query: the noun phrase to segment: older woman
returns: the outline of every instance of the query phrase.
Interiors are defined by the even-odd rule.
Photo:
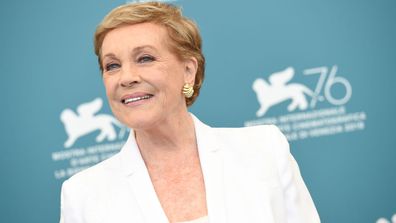
[[[301,177],[296,163],[290,154],[287,141],[277,128],[273,126],[228,129],[224,128],[212,128],[204,124],[187,111],[188,106],[192,104],[198,95],[204,76],[204,58],[201,47],[201,39],[197,26],[190,20],[182,16],[178,7],[163,3],[137,3],[123,5],[111,11],[97,28],[95,35],[95,46],[109,103],[114,114],[119,120],[132,129],[129,138],[119,153],[107,160],[76,175],[64,182],[62,189],[61,222],[68,223],[121,223],[132,222],[136,223],[195,222],[228,223],[236,222],[295,223],[316,223],[320,221],[314,205]]]

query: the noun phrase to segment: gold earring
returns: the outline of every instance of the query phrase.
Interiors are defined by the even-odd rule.
[[[186,98],[191,98],[194,92],[193,86],[187,83],[183,86],[183,94],[184,94]]]

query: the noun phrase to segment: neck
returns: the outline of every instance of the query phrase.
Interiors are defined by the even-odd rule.
[[[177,115],[169,116],[164,120],[162,120],[158,123],[153,128],[140,130],[135,131],[136,140],[143,158],[147,165],[153,164],[153,163],[157,165],[163,162],[168,163],[173,160],[178,159],[183,159],[197,153],[196,139],[194,125],[192,118],[187,111]]]

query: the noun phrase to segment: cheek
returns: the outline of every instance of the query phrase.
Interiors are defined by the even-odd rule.
[[[103,78],[103,82],[106,92],[106,93],[108,97],[112,96],[114,93],[115,88],[116,84],[115,86],[115,81],[110,78]]]
[[[170,91],[176,96],[180,96],[182,92],[182,90],[184,83],[184,78],[183,73],[179,70],[174,70],[174,71],[169,77],[167,81],[167,85]]]
[[[160,88],[163,89],[164,92],[167,98],[172,99],[178,98],[181,96],[182,92],[182,87],[183,85],[178,79],[174,78],[170,78],[169,80],[162,82]]]

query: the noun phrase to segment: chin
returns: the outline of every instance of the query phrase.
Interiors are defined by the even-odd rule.
[[[132,129],[137,130],[145,129],[149,129],[153,127],[158,123],[159,117],[151,112],[131,112],[126,116],[119,117],[119,120],[125,125]]]

